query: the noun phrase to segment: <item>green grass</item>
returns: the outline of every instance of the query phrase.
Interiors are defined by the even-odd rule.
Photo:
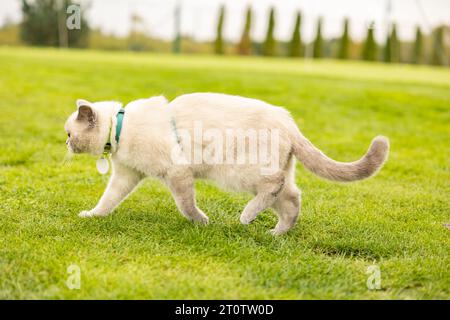
[[[5,299],[67,298],[242,299],[335,299],[450,299],[449,242],[450,231],[443,225],[450,222],[449,208],[450,76],[450,69],[331,61],[309,62],[279,59],[195,56],[177,56],[13,48],[0,48],[0,298]],[[180,94],[197,91],[213,91],[254,97],[289,108],[303,133],[328,155],[342,161],[354,160],[363,154],[373,136],[381,133],[391,139],[391,154],[388,162],[376,178],[351,184],[339,184],[321,180],[297,165],[297,184],[303,191],[302,215],[296,228],[285,236],[275,238],[267,233],[277,221],[272,212],[266,211],[250,226],[239,225],[239,215],[250,195],[224,192],[207,182],[199,182],[197,188],[199,206],[210,216],[211,224],[205,227],[192,225],[178,213],[167,188],[150,179],[117,209],[115,214],[102,219],[80,219],[77,215],[81,210],[93,208],[108,180],[96,172],[94,159],[83,155],[66,162],[64,120],[75,108],[75,99],[128,101],[161,93],[172,99]],[[75,263],[81,267],[81,290],[70,290],[66,287],[67,267]],[[367,290],[368,265],[381,267],[382,290]]]

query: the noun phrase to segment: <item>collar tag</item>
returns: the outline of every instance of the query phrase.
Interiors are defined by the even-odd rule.
[[[96,167],[99,173],[103,175],[109,172],[109,167],[110,167],[108,158],[104,155],[103,156],[99,158],[96,162]]]

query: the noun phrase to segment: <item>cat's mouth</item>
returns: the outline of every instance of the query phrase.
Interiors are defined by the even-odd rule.
[[[81,153],[82,151],[71,143],[69,140],[67,143],[66,141],[67,148],[69,152],[76,154]]]

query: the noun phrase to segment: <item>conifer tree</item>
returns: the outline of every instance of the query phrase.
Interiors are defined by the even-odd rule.
[[[263,50],[263,54],[267,56],[272,56],[276,54],[276,42],[274,37],[275,21],[275,10],[273,7],[270,9],[269,18],[267,32],[265,41],[264,42]]]
[[[392,29],[391,38],[390,36],[391,46],[391,56],[392,62],[396,63],[400,62],[401,58],[400,53],[400,42],[397,35],[397,29],[396,24],[393,24]]]
[[[322,18],[319,18],[317,24],[317,31],[315,39],[313,45],[313,57],[316,58],[321,58],[323,55],[323,47],[322,28]]]
[[[301,13],[297,11],[295,23],[293,31],[291,40],[289,46],[289,55],[292,57],[300,57],[303,55],[303,51],[301,37]]]
[[[421,30],[419,26],[417,26],[416,31],[416,35],[414,45],[413,53],[413,57],[412,61],[417,64],[419,64],[423,62],[423,57],[424,59],[423,52],[423,36]]]
[[[349,29],[349,22],[348,18],[344,20],[344,27],[342,36],[340,40],[340,43],[338,57],[340,59],[348,59],[349,57],[349,48],[350,44]]]
[[[436,29],[433,33],[433,41],[432,54],[431,63],[434,65],[444,65],[444,56],[443,51],[444,53],[443,38],[444,28],[441,26]]]
[[[384,61],[387,62],[392,62],[396,63],[400,61],[400,44],[398,40],[397,33],[396,24],[393,24],[392,27],[391,31],[387,38],[384,50]]]
[[[242,35],[240,41],[238,45],[238,53],[242,55],[247,55],[251,54],[251,38],[250,31],[251,33],[252,15],[252,11],[251,7],[248,7],[246,13],[246,18],[244,27]]]
[[[369,61],[373,61],[377,60],[377,46],[376,42],[374,38],[374,32],[373,23],[368,29],[366,39],[364,43],[362,57],[365,60]]]
[[[219,17],[217,25],[217,31],[215,43],[215,53],[218,54],[223,54],[224,52],[224,48],[223,37],[222,32],[223,34],[223,28],[225,13],[225,6],[221,5],[219,13]]]

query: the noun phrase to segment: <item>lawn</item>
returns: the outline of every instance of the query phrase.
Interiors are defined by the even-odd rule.
[[[450,230],[444,226],[449,223],[450,167],[450,69],[331,61],[309,62],[279,59],[113,53],[0,47],[0,299],[51,299],[276,299],[450,299],[449,247]],[[68,162],[66,157],[64,121],[75,110],[75,99],[129,101],[162,93],[170,100],[180,94],[197,91],[213,91],[255,97],[289,109],[303,133],[328,155],[342,161],[356,160],[364,153],[374,135],[383,134],[391,139],[391,155],[378,177],[348,185],[324,181],[297,165],[297,183],[303,192],[302,215],[296,228],[286,235],[274,238],[267,232],[276,222],[276,217],[268,209],[249,227],[239,224],[239,214],[251,196],[223,191],[208,182],[197,182],[198,205],[209,215],[211,223],[205,227],[192,225],[178,213],[168,190],[157,181],[148,180],[109,217],[83,220],[76,214],[94,206],[104,190],[107,178],[96,173],[94,158],[79,155]],[[66,285],[67,268],[74,263],[81,272],[81,289],[70,290]],[[368,290],[368,266],[378,266],[381,273],[381,290]]]

